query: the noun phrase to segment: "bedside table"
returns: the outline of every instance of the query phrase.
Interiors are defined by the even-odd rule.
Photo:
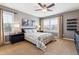
[[[37,32],[43,32],[41,29],[41,31],[37,30]]]
[[[24,40],[24,33],[16,33],[18,34],[13,34],[9,35],[9,40],[12,44],[15,43],[19,42]]]

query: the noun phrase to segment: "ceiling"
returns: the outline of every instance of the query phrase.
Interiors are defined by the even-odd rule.
[[[53,11],[50,12],[51,11],[43,12],[43,11],[33,11],[37,9],[40,9],[41,7],[37,3],[0,3],[0,5],[6,6],[6,7],[9,7],[16,10],[18,10],[30,14],[30,15],[33,15],[37,17],[47,17],[47,16],[55,15],[55,14],[63,13],[63,12],[73,11],[73,10],[76,10],[79,9],[79,3],[55,3],[55,6],[50,8],[50,9],[53,10]],[[45,4],[50,5],[51,3],[45,3]],[[44,3],[43,4],[44,4]]]

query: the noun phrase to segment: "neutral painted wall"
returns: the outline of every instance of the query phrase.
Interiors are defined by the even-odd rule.
[[[35,20],[36,20],[36,25],[40,24],[39,23],[39,18],[36,17],[31,15],[20,12],[14,15],[14,24],[19,24],[20,26],[18,29],[14,27],[14,32],[16,32],[17,30],[17,32],[21,31],[21,26],[23,17],[24,19]]]
[[[72,31],[67,31],[67,19],[75,19],[73,18],[78,19],[77,23],[78,21],[78,27],[77,27],[79,31],[79,11],[72,11],[74,12],[70,12],[63,14],[63,36],[66,38],[73,38],[74,36],[74,32]]]

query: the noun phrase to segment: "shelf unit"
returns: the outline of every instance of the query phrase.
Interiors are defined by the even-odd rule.
[[[70,31],[77,31],[77,19],[67,19],[67,30]]]

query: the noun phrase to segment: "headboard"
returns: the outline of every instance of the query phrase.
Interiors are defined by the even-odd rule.
[[[24,33],[25,32],[24,29],[22,29],[20,30]]]

